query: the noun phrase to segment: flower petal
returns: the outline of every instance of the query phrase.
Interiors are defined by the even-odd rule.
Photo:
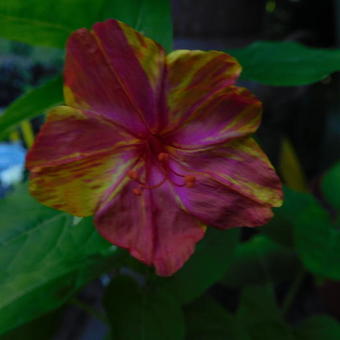
[[[169,184],[165,184],[160,187],[150,190],[144,190],[140,196],[133,194],[134,184],[130,182],[122,189],[121,193],[104,206],[100,208],[96,215],[95,224],[102,236],[114,244],[121,247],[129,249],[130,253],[139,260],[149,265],[154,265],[158,274],[162,276],[169,276],[176,272],[193,253],[195,245],[204,235],[204,227],[201,226],[197,219],[180,209],[171,193]]]
[[[91,215],[103,193],[119,179],[119,175],[134,161],[136,156],[131,149],[131,145],[135,142],[130,136],[122,134],[116,127],[88,117],[82,111],[68,107],[62,106],[50,111],[47,122],[42,127],[33,147],[27,155],[26,166],[31,171],[30,182],[30,189],[33,196],[46,205],[57,209],[66,211],[78,216],[84,216]]]
[[[180,187],[174,187],[181,201],[188,211],[206,223],[216,227],[225,228],[240,226],[256,226],[265,224],[272,216],[271,207],[281,206],[282,200],[282,194],[280,181],[269,161],[253,139],[248,138],[235,141],[219,148],[198,152],[190,152],[178,151],[177,158],[181,164],[182,170],[184,165],[187,172],[196,176],[196,183],[192,188]]]
[[[26,165],[28,169],[32,170],[37,167],[49,167],[85,158],[95,153],[102,153],[106,151],[114,151],[136,143],[136,139],[115,126],[110,124],[106,121],[102,121],[88,116],[86,112],[66,106],[59,106],[50,110],[48,114],[47,120],[41,129],[37,137],[33,146],[29,152],[26,159]]]
[[[31,171],[30,178],[30,191],[32,195],[42,203],[48,206],[56,209],[65,211],[76,216],[92,216],[99,202],[106,191],[126,177],[126,173],[133,162],[133,157],[126,151],[119,154],[108,152],[100,154],[96,154],[80,160],[51,167],[36,168]]]
[[[64,74],[65,82],[65,98],[68,105],[87,109],[100,114],[120,125],[137,134],[144,133],[147,128],[153,128],[159,115],[160,105],[159,97],[163,87],[163,74],[165,66],[165,60],[164,51],[160,45],[150,39],[145,37],[125,24],[115,20],[107,20],[107,21],[95,24],[92,32],[85,29],[80,29],[73,33],[68,40],[65,70]]]
[[[175,126],[178,126],[185,121],[190,118],[197,108],[209,98],[222,89],[235,83],[241,71],[241,67],[235,59],[226,53],[215,51],[200,51],[178,50],[171,53],[167,56],[168,72],[168,103],[171,119]]]
[[[260,124],[262,109],[262,105],[260,101],[246,89],[234,86],[230,86],[217,92],[207,99],[193,111],[190,118],[177,129],[168,135],[169,140],[172,145],[182,148],[189,149],[199,149],[217,144],[225,143],[233,139],[243,137],[255,132]]]

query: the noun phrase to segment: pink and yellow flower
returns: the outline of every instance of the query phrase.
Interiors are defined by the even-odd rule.
[[[272,216],[271,208],[281,204],[282,198],[280,182],[268,159],[250,135],[258,128],[261,117],[261,102],[247,90],[234,85],[242,68],[232,56],[221,52],[178,50],[166,56],[163,47],[116,19],[94,24],[93,30],[79,29],[70,36],[67,46],[64,93],[66,106],[60,106],[51,110],[27,158],[27,166],[30,171],[30,191],[42,204],[80,216],[95,215],[95,224],[101,235],[115,245],[128,249],[133,256],[149,265],[153,265],[159,275],[168,276],[177,271],[192,254],[196,243],[204,236],[206,225],[223,229],[241,226],[253,227],[265,224]]]

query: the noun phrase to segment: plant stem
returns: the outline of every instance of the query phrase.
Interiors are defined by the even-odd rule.
[[[296,296],[305,277],[305,272],[302,268],[297,275],[290,288],[290,289],[286,295],[286,296],[283,302],[282,307],[283,315],[286,315],[290,308]]]
[[[72,298],[70,302],[72,304],[78,307],[83,310],[90,315],[98,320],[102,321],[103,323],[108,324],[108,322],[107,318],[104,313],[99,312],[101,311],[96,310],[89,305],[85,303],[77,298]]]

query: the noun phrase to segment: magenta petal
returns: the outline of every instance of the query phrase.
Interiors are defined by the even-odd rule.
[[[120,181],[119,177],[134,161],[136,154],[131,148],[135,141],[129,136],[102,121],[87,117],[82,111],[70,107],[60,106],[50,111],[47,121],[43,126],[33,146],[27,156],[26,165],[30,172],[30,190],[34,197],[46,205],[61,210],[66,211],[77,216],[85,216],[92,215],[98,203],[107,190]]]
[[[210,225],[222,228],[227,228],[239,226],[256,226],[265,224],[272,216],[271,207],[280,206],[282,202],[282,194],[280,181],[268,159],[253,140],[249,138],[239,140],[221,147],[204,151],[189,152],[177,151],[178,164],[185,165],[186,173],[196,175],[196,184],[190,188],[173,186],[184,206],[195,216]]]
[[[180,126],[186,121],[190,121],[197,107],[201,105],[217,92],[234,84],[240,73],[241,68],[238,62],[232,57],[225,53],[217,51],[200,51],[178,50],[171,53],[167,56],[168,73],[167,74],[167,100],[171,125],[168,129]]]
[[[122,189],[121,193],[114,198],[104,206],[100,208],[96,215],[95,222],[98,229],[102,236],[112,243],[121,247],[129,249],[132,256],[149,265],[154,265],[158,274],[162,276],[170,276],[181,267],[194,251],[195,244],[204,236],[204,229],[200,224],[197,219],[180,209],[171,192],[168,183],[156,189],[143,191],[142,195],[138,196],[132,193],[135,186],[130,183]]]
[[[229,229],[227,228],[246,226],[250,227],[263,225],[269,221],[273,215],[270,207],[266,205],[256,202],[249,198],[239,193],[216,181],[212,178],[198,177],[196,185],[192,188],[177,188],[176,191],[186,209],[192,214],[198,218],[204,223],[208,225],[223,229]]]
[[[68,105],[79,107],[95,112],[136,134],[143,134],[156,123],[159,112],[159,96],[162,89],[162,78],[164,66],[164,52],[162,48],[150,39],[144,37],[139,33],[126,25],[114,20],[108,20],[94,25],[94,30],[80,29],[71,35],[67,44],[66,64],[64,73],[65,83],[65,97]],[[149,59],[149,65],[146,65],[145,57]]]
[[[86,112],[66,106],[60,106],[52,109],[48,114],[47,120],[41,129],[32,148],[27,155],[26,164],[27,168],[32,170],[36,167],[50,167],[79,160],[99,153],[114,152],[120,148],[123,148],[136,142],[132,136],[100,119],[96,119],[87,116]]]
[[[225,143],[234,139],[246,136],[256,131],[260,123],[262,110],[262,106],[260,101],[246,89],[234,86],[229,86],[213,95],[200,104],[192,113],[190,119],[179,126],[180,127],[167,136],[171,141],[172,145],[188,149],[201,149],[199,148]]]

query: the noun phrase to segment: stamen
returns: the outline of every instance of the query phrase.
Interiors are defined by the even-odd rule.
[[[134,170],[129,170],[127,174],[129,178],[133,180],[137,180],[139,176],[138,175],[136,171]]]
[[[144,187],[142,188],[149,189],[154,189],[160,187],[164,182],[165,184],[165,182],[167,178],[165,176],[160,182],[154,185],[150,186],[146,184],[141,185]]]
[[[164,152],[162,152],[158,154],[158,160],[161,161],[167,161],[169,158],[169,154]]]
[[[133,189],[133,193],[138,196],[139,196],[142,194],[142,190],[145,189],[152,189],[160,187],[166,180],[166,177],[163,178],[160,182],[156,184],[151,186],[140,180],[140,179],[136,171],[132,170],[129,170],[127,174],[129,178],[135,181],[135,182],[139,183],[139,185],[138,187]]]
[[[196,181],[196,177],[191,175],[188,175],[184,177],[185,182],[185,186],[189,188],[191,188],[195,185]]]
[[[191,174],[187,175],[182,174],[178,172],[171,168],[170,164],[166,163],[168,164],[164,164],[165,177],[173,184],[176,186],[181,187],[186,187],[191,188],[195,185],[196,181],[196,177]],[[184,167],[173,157],[171,157],[171,155],[167,153],[162,153],[158,154],[158,159],[161,161],[166,160],[166,161],[170,159],[170,158],[181,166]],[[177,183],[174,181],[168,176],[167,177],[166,171],[168,171],[179,177],[183,178],[185,183],[181,184]]]
[[[138,188],[135,188],[132,190],[133,194],[137,196],[141,196],[142,194],[142,188],[140,187],[136,187]]]
[[[187,174],[180,173],[174,170],[170,165],[168,161],[171,159],[183,168],[187,168],[174,157],[170,154],[165,152],[160,152],[157,156],[158,161],[161,162],[160,169],[164,177],[157,183],[153,185],[149,185],[144,181],[140,177],[138,173],[134,170],[129,170],[126,175],[132,180],[139,184],[139,185],[132,190],[133,194],[140,197],[145,189],[150,190],[158,188],[162,185],[167,181],[178,187],[185,187],[190,188],[194,187],[197,181],[197,177],[193,175],[195,174],[195,173],[190,172],[190,169],[186,169]],[[176,183],[175,178],[171,178],[170,173],[171,173],[178,177],[182,178],[183,183]]]

